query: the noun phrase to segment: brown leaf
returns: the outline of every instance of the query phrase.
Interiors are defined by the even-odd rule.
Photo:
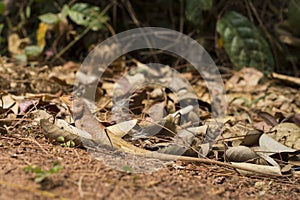
[[[260,111],[256,114],[263,119],[267,124],[273,127],[277,125],[278,123],[275,117],[270,114],[267,112]]]
[[[9,35],[8,40],[8,49],[10,53],[14,56],[18,55],[23,54],[25,46],[30,43],[30,42],[29,38],[23,38],[21,39],[16,33],[12,33],[14,34]]]
[[[287,123],[283,123],[279,124],[272,129],[271,130],[269,135],[277,141],[282,144],[288,147],[300,150],[300,127],[293,123],[291,123],[285,122]]]
[[[238,162],[243,162],[248,161],[250,160],[258,157],[256,153],[248,147],[244,146],[238,146],[234,147],[229,147],[227,151],[226,152],[226,157],[229,161]]]
[[[244,175],[251,175],[255,174],[255,172],[259,173],[272,174],[278,176],[278,175],[281,176],[281,171],[279,167],[272,166],[260,165],[248,163],[240,163],[232,162],[231,164],[234,166],[242,167],[248,169],[249,169],[249,171],[241,170],[242,169],[237,169],[238,172]]]
[[[241,144],[247,146],[257,146],[259,141],[259,139],[262,134],[263,133],[257,130],[251,130],[248,132],[247,133],[243,140]]]

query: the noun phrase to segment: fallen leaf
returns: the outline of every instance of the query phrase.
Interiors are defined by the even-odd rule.
[[[272,129],[271,129],[269,134],[268,135],[270,136],[280,143],[288,147],[298,150],[300,150],[300,127],[293,123],[291,123],[285,122],[287,123],[283,123],[279,124]]]
[[[265,152],[267,154],[271,155],[277,153],[293,153],[297,151],[297,150],[290,148],[278,142],[268,135],[266,134],[262,134],[259,140],[259,145],[261,149],[261,151]]]
[[[236,162],[244,162],[257,158],[258,156],[253,150],[248,147],[244,146],[238,146],[234,147],[229,147],[227,151],[226,149],[226,158],[229,160],[227,161]]]
[[[132,120],[121,122],[117,124],[110,126],[105,129],[107,129],[113,134],[121,138],[122,137],[124,136],[136,125],[137,121],[135,118],[134,120]]]
[[[232,165],[235,166],[242,167],[250,170],[248,171],[243,170],[239,169],[236,169],[240,174],[245,175],[251,175],[255,174],[255,171],[258,175],[259,173],[272,174],[278,176],[282,176],[281,171],[279,167],[270,166],[247,163],[231,162]]]

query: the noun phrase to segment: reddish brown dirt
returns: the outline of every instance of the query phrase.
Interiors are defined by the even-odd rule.
[[[112,199],[222,199],[299,199],[300,187],[300,180],[292,178],[248,177],[238,175],[235,171],[216,166],[193,163],[185,163],[177,162],[176,165],[164,168],[150,174],[134,174],[116,171],[106,166],[99,161],[93,159],[92,156],[83,149],[63,147],[53,144],[46,140],[38,126],[29,126],[28,122],[17,125],[12,133],[0,135],[0,199]],[[42,167],[44,169],[50,169],[55,161],[58,161],[60,166],[64,167],[62,171],[54,174],[47,178],[41,183],[34,182],[35,173],[25,173],[24,168],[32,164]]]

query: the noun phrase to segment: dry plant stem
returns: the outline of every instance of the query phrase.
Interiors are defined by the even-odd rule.
[[[184,23],[184,9],[183,2],[184,1],[180,0],[180,17],[179,30],[182,34],[183,33]]]
[[[82,189],[82,181],[84,177],[84,175],[83,175],[81,176],[80,177],[78,183],[78,191],[80,195],[81,199],[82,198],[84,197],[84,193]]]
[[[69,49],[78,41],[86,34],[88,33],[88,32],[91,28],[92,27],[87,27],[84,31],[73,40],[66,46],[57,54],[56,54],[54,58],[51,59],[50,63],[53,63],[54,62],[59,58]]]
[[[273,78],[284,81],[295,84],[299,86],[300,86],[300,78],[289,76],[281,74],[279,74],[274,72],[271,74]]]
[[[136,14],[130,2],[130,0],[126,0],[126,5],[125,5],[131,18],[133,22],[138,28],[142,27],[142,25],[138,19]],[[150,48],[149,50],[151,54],[154,58],[157,63],[159,63],[158,57],[152,52],[154,52],[153,49]],[[150,41],[147,38],[146,36],[145,39],[148,45],[149,43],[150,45]]]
[[[16,118],[12,119],[0,119],[0,122],[7,122],[16,121],[20,121],[20,119]],[[22,119],[21,121],[31,122],[34,120],[30,119]]]
[[[129,14],[134,23],[137,27],[140,27],[141,25],[140,21],[137,19],[137,16],[129,0],[126,1],[126,6]]]

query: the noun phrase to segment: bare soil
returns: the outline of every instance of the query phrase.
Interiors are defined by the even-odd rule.
[[[116,171],[106,166],[99,161],[93,159],[91,155],[83,149],[64,147],[52,144],[44,138],[43,134],[38,126],[28,126],[28,122],[23,122],[15,127],[15,129],[12,133],[0,136],[0,199],[299,199],[300,187],[300,180],[291,178],[247,177],[238,174],[233,170],[211,165],[178,162],[173,165],[148,174],[134,174]],[[45,169],[50,169],[56,160],[63,169],[63,170],[50,176],[40,183],[34,181],[35,173],[25,173],[24,168],[31,164],[41,166]]]

